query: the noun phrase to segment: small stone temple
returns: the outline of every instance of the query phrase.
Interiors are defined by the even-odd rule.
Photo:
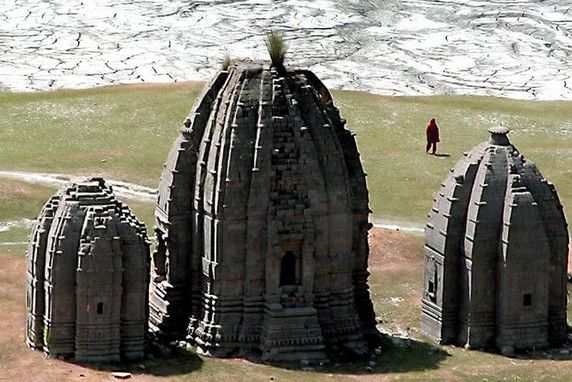
[[[94,362],[140,359],[144,356],[145,337],[147,332],[149,267],[149,246],[144,225],[138,221],[129,208],[116,199],[111,188],[100,177],[72,184],[59,192],[48,201],[42,210],[34,229],[27,255],[28,266],[27,277],[27,342],[30,347],[43,350],[51,356]]]
[[[541,175],[535,164],[525,159],[509,141],[507,127],[490,128],[491,139],[473,148],[451,171],[438,192],[425,229],[425,281],[422,302],[421,328],[426,333],[442,342],[468,346],[472,348],[487,348],[496,347],[504,354],[510,355],[516,350],[539,348],[562,343],[566,338],[568,227],[555,187]]]
[[[266,62],[243,61],[232,63],[228,69],[219,71],[198,99],[170,151],[160,180],[155,232],[158,244],[154,259],[150,304],[150,326],[157,334],[172,339],[188,339],[204,354],[224,356],[255,350],[267,360],[325,359],[328,349],[364,353],[367,338],[375,333],[375,318],[368,288],[368,194],[364,173],[354,137],[347,129],[324,84],[311,71],[277,68]]]

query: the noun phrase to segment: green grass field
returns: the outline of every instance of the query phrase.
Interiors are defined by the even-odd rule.
[[[529,159],[535,161],[545,176],[556,184],[566,211],[572,209],[572,102],[532,102],[483,97],[453,96],[418,97],[385,97],[350,91],[335,91],[335,100],[350,128],[355,131],[366,170],[374,218],[422,224],[441,181],[466,150],[488,138],[487,127],[501,123],[512,127],[511,140]],[[96,175],[156,187],[166,155],[182,121],[190,109],[201,88],[197,85],[182,84],[166,86],[127,86],[39,93],[0,93],[0,171],[27,171],[81,175]],[[485,381],[572,380],[572,359],[565,355],[566,360],[556,361],[540,354],[532,358],[512,359],[493,354],[469,351],[459,348],[437,346],[418,332],[419,307],[422,267],[422,238],[400,235],[393,238],[385,237],[388,246],[380,249],[373,248],[370,284],[376,311],[386,330],[396,333],[406,333],[410,339],[388,339],[383,352],[372,373],[365,372],[366,361],[307,369],[257,364],[244,361],[202,358],[190,353],[170,361],[158,360],[144,361],[145,373],[136,364],[130,369],[146,381],[157,375],[180,381],[197,380],[278,381],[387,380],[460,380]],[[55,192],[54,188],[0,178],[0,260],[20,270],[18,274],[0,272],[0,321],[6,320],[8,310],[18,318],[24,315],[23,259],[29,227],[21,224],[9,229],[3,228],[2,224],[36,218],[42,205]],[[17,338],[0,336],[0,381],[4,365],[45,364],[23,346],[23,321]],[[424,124],[434,115],[441,127],[442,143],[439,150],[452,156],[436,157],[425,155]],[[153,203],[127,201],[135,212],[151,230]]]
[[[557,185],[564,206],[572,206],[572,102],[542,102],[520,101],[488,97],[459,96],[411,97],[383,97],[354,92],[337,92],[336,97],[337,103],[348,120],[350,128],[356,130],[359,146],[368,176],[368,184],[375,217],[400,220],[423,221],[432,203],[433,196],[450,168],[461,158],[462,154],[489,137],[488,128],[502,123],[514,130],[510,135],[511,142],[530,160],[536,162],[543,175]],[[424,127],[431,116],[436,117],[441,129],[441,142],[439,151],[450,154],[452,157],[433,157],[424,155],[425,143]]]
[[[348,127],[357,133],[359,147],[368,177],[374,218],[422,223],[432,203],[433,196],[450,168],[461,158],[462,153],[488,138],[487,127],[503,123],[513,129],[511,140],[529,159],[536,162],[545,176],[556,184],[565,207],[572,205],[572,102],[519,101],[488,97],[458,96],[410,97],[386,97],[351,91],[334,91],[336,104],[348,122]],[[21,170],[79,174],[95,174],[155,187],[168,151],[182,121],[189,111],[200,89],[197,85],[173,85],[169,86],[129,86],[36,93],[0,93],[0,132],[2,139],[0,161],[0,170]],[[450,158],[427,156],[424,152],[425,141],[424,130],[427,120],[434,115],[441,127],[442,142],[438,151],[450,154]]]

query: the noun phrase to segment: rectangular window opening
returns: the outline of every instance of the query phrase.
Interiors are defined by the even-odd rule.
[[[104,307],[103,302],[99,302],[97,305],[97,314],[103,314],[103,309]]]
[[[523,297],[523,306],[531,306],[532,304],[532,294],[524,294]]]
[[[430,300],[431,301],[435,303],[436,303],[437,298],[436,297],[436,285],[434,280],[429,280],[428,283],[428,287],[427,294]]]

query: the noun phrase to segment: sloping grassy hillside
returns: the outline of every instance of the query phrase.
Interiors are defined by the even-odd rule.
[[[486,97],[459,96],[409,97],[384,97],[354,92],[337,92],[336,97],[337,103],[348,120],[350,128],[356,130],[360,150],[368,173],[368,182],[375,217],[423,221],[432,203],[433,196],[450,168],[461,158],[462,154],[489,137],[488,128],[502,123],[514,130],[510,135],[511,142],[530,160],[536,162],[543,175],[556,184],[564,206],[572,206],[572,102],[551,102],[523,101]],[[451,157],[434,157],[425,155],[425,138],[424,129],[430,116],[436,117],[441,133],[440,153],[450,153]]]
[[[109,87],[78,91],[59,91],[43,93],[0,93],[0,133],[2,137],[0,161],[0,170],[15,169],[44,172],[72,173],[81,175],[100,174],[147,185],[156,186],[167,151],[183,119],[190,109],[201,87],[201,85],[170,85]]]
[[[357,92],[337,91],[333,93],[337,105],[348,122],[348,127],[356,132],[359,146],[367,173],[374,217],[404,221],[423,222],[439,184],[464,152],[488,138],[487,127],[503,123],[512,128],[511,140],[529,159],[535,161],[545,176],[556,184],[565,207],[572,206],[572,102],[520,101],[487,97],[453,96],[418,97],[386,97]],[[194,83],[178,85],[126,86],[38,93],[0,94],[0,170],[21,170],[92,175],[96,174],[156,187],[166,155],[182,121],[191,108],[201,86]],[[431,116],[436,117],[441,129],[442,142],[438,150],[451,157],[426,156],[424,127]]]

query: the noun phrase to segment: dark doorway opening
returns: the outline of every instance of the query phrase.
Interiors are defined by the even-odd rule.
[[[291,285],[297,285],[296,278],[296,267],[297,259],[295,254],[291,251],[287,251],[283,257],[281,261],[280,282],[280,286]]]
[[[103,310],[104,306],[103,302],[99,302],[97,305],[97,314],[103,314]]]

